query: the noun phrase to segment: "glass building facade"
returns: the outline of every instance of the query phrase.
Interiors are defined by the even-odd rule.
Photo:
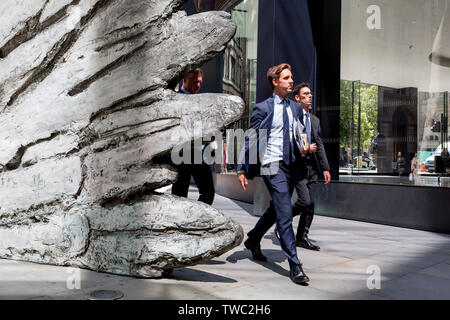
[[[237,27],[235,37],[228,43],[224,52],[221,56],[213,60],[214,67],[208,66],[207,69],[221,69],[217,73],[218,77],[214,79],[209,78],[207,81],[213,81],[217,84],[205,83],[208,88],[218,88],[214,91],[240,96],[245,101],[245,109],[241,119],[231,124],[223,130],[224,154],[223,164],[215,164],[214,172],[223,174],[233,173],[236,167],[238,151],[242,148],[237,141],[232,144],[233,152],[228,152],[230,147],[226,143],[232,139],[227,133],[227,129],[243,129],[244,131],[248,129],[252,110],[252,106],[256,104],[256,84],[258,48],[258,0],[228,1],[194,1],[195,11],[200,12],[214,10],[225,10],[229,12]]]
[[[227,127],[230,129],[239,129],[248,130],[251,114],[251,108],[256,102],[256,83],[257,61],[258,27],[258,0],[244,0],[234,7],[231,11],[232,18],[237,27],[236,33],[234,37],[227,46],[223,55],[224,59],[223,67],[222,92],[240,96],[245,101],[245,110],[242,118],[237,122]],[[229,148],[225,148],[224,163],[219,169],[216,165],[216,171],[224,174],[234,171],[236,167],[237,155],[241,147],[238,143],[232,145],[234,157],[230,157]],[[225,131],[223,139],[225,144],[233,138]]]
[[[448,149],[448,93],[450,86],[450,16],[450,2],[446,0],[400,0],[392,1],[342,0],[340,120],[340,151],[339,164],[340,180],[349,181],[438,186],[450,187],[447,179],[437,176],[449,171],[445,156]],[[404,161],[398,161],[400,152]],[[434,157],[444,155],[443,159]]]
[[[309,74],[315,79],[294,79],[296,83],[309,80],[314,90],[320,91],[321,101],[314,101],[314,112],[321,118],[326,150],[334,172],[333,177],[334,181],[365,183],[418,186],[450,187],[448,176],[450,165],[448,158],[448,111],[450,76],[450,0],[341,0],[341,11],[330,13],[340,15],[340,67],[339,105],[330,104],[326,97],[331,93],[329,87],[317,84],[316,79],[320,77],[315,71],[326,63],[317,63]],[[277,4],[287,13],[295,15],[293,1],[246,0],[242,1],[209,1],[209,6],[203,0],[203,10],[228,10],[237,26],[237,32],[221,57],[220,92],[242,96],[246,109],[242,119],[227,128],[247,130],[251,114],[251,108],[257,102],[257,90],[268,85],[262,80],[258,81],[258,73],[265,74],[258,60],[271,54],[274,44],[267,44],[257,37],[264,37],[262,24],[278,24],[273,21],[259,21],[263,15],[259,12]],[[236,160],[224,156],[228,165],[216,166],[216,173],[231,173],[235,167]],[[297,60],[276,62],[288,62],[295,68],[305,68],[301,54]],[[315,2],[301,0],[310,11],[327,0]],[[288,42],[287,47],[294,45],[294,39],[287,35],[276,40]],[[330,38],[315,39],[314,44],[334,40]],[[196,9],[200,11],[202,1],[198,1]],[[311,25],[314,30],[314,17],[311,17]],[[235,145],[235,155],[241,146]],[[285,17],[276,17],[279,22]],[[300,34],[297,29],[292,35]],[[289,13],[289,5],[294,9]],[[227,137],[224,129],[224,142]]]

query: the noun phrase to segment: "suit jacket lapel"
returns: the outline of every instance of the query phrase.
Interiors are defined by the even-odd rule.
[[[269,98],[266,102],[267,108],[267,113],[266,117],[262,120],[260,127],[260,129],[266,129],[268,130],[268,134],[267,136],[269,137],[272,124],[273,120],[274,110],[274,100],[273,98]]]
[[[303,109],[301,105],[299,104],[300,107],[298,109],[298,117],[302,125],[305,127],[304,119],[302,118],[304,118],[303,113]]]
[[[314,115],[310,114],[311,126],[311,139],[315,141],[316,141],[316,132],[318,128],[318,120]]]

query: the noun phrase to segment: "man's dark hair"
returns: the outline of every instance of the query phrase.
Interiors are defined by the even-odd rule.
[[[280,75],[282,72],[282,71],[286,69],[291,70],[291,66],[290,65],[286,63],[283,63],[278,65],[270,68],[269,69],[267,73],[267,78],[272,89],[274,89],[274,86],[272,80],[275,79],[279,79]]]
[[[193,70],[188,73],[184,78],[185,78],[192,74],[198,74],[202,76],[203,76],[203,72],[201,68],[197,68]]]
[[[297,95],[299,95],[302,88],[306,87],[310,89],[311,91],[310,85],[308,83],[302,82],[304,83],[301,83],[295,86],[292,93],[294,97]]]

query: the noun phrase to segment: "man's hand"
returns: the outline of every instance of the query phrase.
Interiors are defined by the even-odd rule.
[[[331,176],[329,171],[324,171],[323,174],[324,176],[325,184],[329,184],[331,180]]]
[[[315,153],[317,151],[317,147],[316,143],[312,143],[309,150],[309,153]]]
[[[244,173],[238,173],[238,179],[241,187],[245,192],[246,190],[246,186],[248,183],[248,179],[247,181],[246,174]]]

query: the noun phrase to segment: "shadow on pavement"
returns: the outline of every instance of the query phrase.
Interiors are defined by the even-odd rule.
[[[223,261],[211,260],[207,260],[209,261],[205,261],[201,263],[198,264],[200,265],[218,265],[225,264],[225,262]]]
[[[237,205],[249,214],[253,216],[253,204],[243,202],[231,199],[228,199]]]
[[[275,263],[282,263],[287,258],[282,254],[280,250],[274,250],[270,249],[266,250],[262,249],[263,254],[268,258],[268,261],[264,262],[257,261],[253,259],[250,251],[246,249],[244,250],[235,252],[231,255],[226,258],[227,261],[231,263],[236,263],[240,260],[249,259],[253,262],[262,266],[266,268],[283,276],[289,276],[289,271]]]
[[[189,268],[181,268],[179,269],[174,269],[170,275],[166,276],[166,278],[176,280],[188,281],[209,282],[232,283],[238,282],[231,278],[226,277],[207,272]]]

